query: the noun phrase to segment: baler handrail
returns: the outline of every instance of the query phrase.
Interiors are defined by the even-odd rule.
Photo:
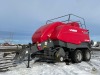
[[[74,21],[77,22],[81,25],[82,29],[83,28],[82,24],[83,25],[80,21]],[[73,20],[64,20],[66,21],[62,21],[62,22],[71,21]]]
[[[61,18],[66,16],[70,16],[68,15],[70,14],[66,15],[55,18],[48,20],[47,19],[46,25],[49,21]]]
[[[67,21],[69,21],[67,22],[72,21],[70,19],[71,15],[79,18],[83,20],[84,24],[83,25],[80,21],[81,26],[84,25],[86,30],[85,19],[79,16],[73,14],[69,14],[67,15],[61,16],[53,19],[47,20],[46,24],[48,24],[48,22],[53,22],[53,20],[58,19],[63,17],[68,16],[68,20],[64,20]],[[63,22],[65,21],[60,21]]]
[[[86,29],[85,20],[85,19],[79,16],[72,14],[68,14],[71,15],[72,15],[82,19],[84,23],[85,24],[81,24],[85,26]]]

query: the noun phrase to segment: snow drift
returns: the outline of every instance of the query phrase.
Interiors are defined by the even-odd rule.
[[[100,71],[99,73],[100,69],[100,53],[99,51],[95,52],[97,51],[93,52],[91,61],[89,62],[82,62],[77,64],[73,64],[67,65],[63,62],[62,63],[58,63],[52,64],[44,62],[38,62],[34,63],[34,59],[32,62],[31,60],[31,68],[26,68],[26,63],[28,62],[24,62],[20,64],[16,67],[14,67],[10,68],[10,71],[5,72],[1,72],[0,75],[100,75]]]

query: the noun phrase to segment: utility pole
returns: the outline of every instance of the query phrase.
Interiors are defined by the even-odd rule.
[[[10,32],[10,36],[9,41],[11,45],[13,41],[13,32]]]

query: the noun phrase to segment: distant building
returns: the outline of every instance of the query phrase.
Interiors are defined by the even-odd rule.
[[[10,44],[8,43],[3,43],[3,46],[10,46]]]
[[[94,42],[93,47],[100,47],[100,42],[98,41],[96,42]]]

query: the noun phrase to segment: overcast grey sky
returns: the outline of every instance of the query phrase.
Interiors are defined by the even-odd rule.
[[[91,40],[92,39],[96,41],[100,41],[99,39],[100,39],[100,21],[100,0],[0,0],[0,31],[5,31],[14,32],[15,35],[14,35],[13,39],[18,41],[21,42],[21,40],[26,40],[26,43],[31,41],[31,37],[35,30],[40,27],[40,26],[45,24],[46,20],[56,17],[64,15],[71,13],[78,15],[84,18],[85,18],[87,27],[90,31]]]

